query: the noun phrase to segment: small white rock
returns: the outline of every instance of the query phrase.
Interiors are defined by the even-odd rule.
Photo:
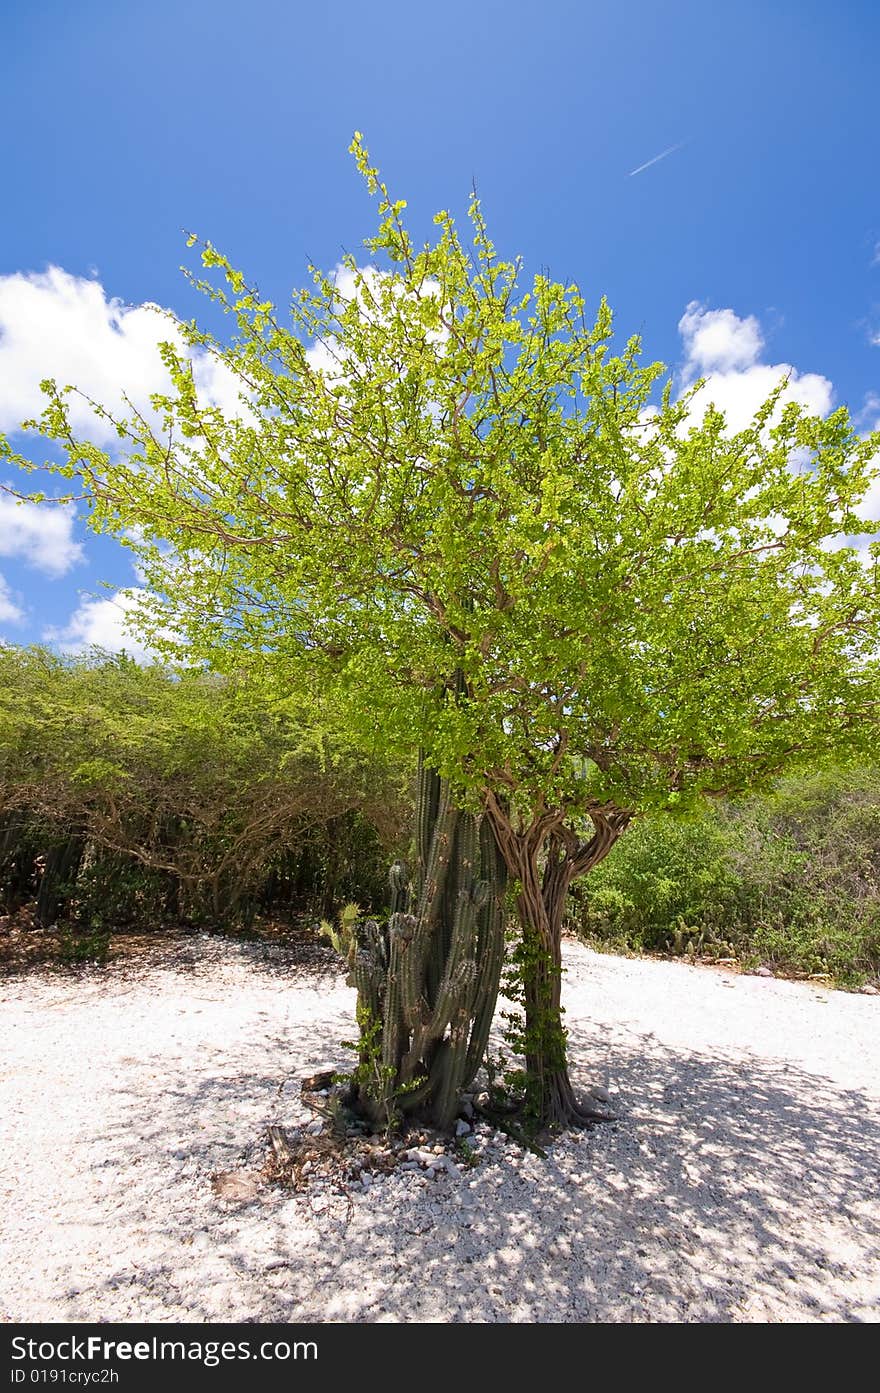
[[[434,1153],[424,1148],[414,1147],[400,1154],[410,1161],[414,1161],[422,1166],[429,1167],[435,1162],[435,1157]]]
[[[457,1137],[461,1137],[469,1135],[472,1130],[470,1123],[461,1119],[459,1119],[456,1124],[455,1133]]]
[[[599,1101],[608,1104],[612,1102],[611,1094],[603,1087],[596,1085],[589,1088],[588,1092],[590,1096]]]
[[[444,1153],[435,1157],[431,1168],[437,1172],[444,1171],[452,1176],[458,1176],[460,1172],[459,1168],[455,1161],[448,1155]]]

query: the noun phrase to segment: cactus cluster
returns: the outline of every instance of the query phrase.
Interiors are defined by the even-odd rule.
[[[504,912],[506,869],[488,822],[456,807],[447,782],[420,760],[417,796],[417,870],[412,878],[402,861],[390,867],[390,911],[387,923],[357,917],[350,906],[341,913],[338,930],[327,930],[336,950],[349,961],[349,983],[357,988],[360,1035],[375,1067],[362,1057],[358,1103],[376,1124],[388,1124],[392,1112],[417,1113],[444,1130],[453,1123],[460,1093],[472,1082],[484,1054],[496,1002],[504,952]]]

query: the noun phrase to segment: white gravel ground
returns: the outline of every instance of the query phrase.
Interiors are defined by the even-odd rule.
[[[5,980],[0,1009],[0,1318],[9,1321],[875,1321],[880,1300],[880,999],[674,963],[605,957],[569,943],[565,997],[575,1079],[608,1087],[621,1121],[559,1140],[546,1163],[504,1140],[479,1142],[482,1163],[455,1176],[401,1170],[345,1197],[328,1189],[299,1195],[266,1186],[251,1203],[224,1202],[211,1189],[212,1172],[259,1167],[268,1123],[294,1128],[303,1118],[295,1076],[310,1065],[347,1058],[338,1042],[353,1035],[353,993],[334,970],[300,964],[289,948],[189,938],[145,960],[74,972],[39,971]]]

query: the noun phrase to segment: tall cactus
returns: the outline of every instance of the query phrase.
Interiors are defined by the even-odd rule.
[[[460,1094],[473,1081],[485,1051],[498,992],[503,956],[506,870],[489,824],[455,807],[448,784],[420,758],[417,789],[416,872],[412,879],[403,863],[395,862],[390,871],[390,910],[387,926],[372,920],[356,920],[344,910],[338,932],[327,927],[332,943],[349,962],[349,983],[357,988],[361,1049],[357,1088],[359,1105],[375,1124],[388,1125],[394,1114],[417,1114],[446,1130],[454,1119]]]

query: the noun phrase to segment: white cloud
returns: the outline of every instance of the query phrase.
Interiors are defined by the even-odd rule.
[[[682,390],[689,388],[698,378],[705,378],[705,385],[694,396],[689,415],[700,417],[711,402],[724,413],[730,430],[735,431],[748,427],[756,412],[783,379],[788,379],[781,404],[791,400],[802,404],[810,413],[825,417],[831,410],[835,399],[832,383],[819,373],[801,373],[788,363],[770,364],[761,361],[765,341],[756,316],[739,317],[731,308],[712,310],[693,300],[678,323],[684,346],[684,360],[679,379]],[[880,427],[880,396],[869,391],[861,410],[852,415],[855,426],[867,429]],[[880,479],[874,481],[854,513],[866,521],[880,519]],[[869,533],[845,537],[841,534],[827,541],[826,550],[853,544],[867,557],[867,546],[873,538]],[[656,408],[645,408],[641,420],[649,429]]]
[[[83,557],[83,547],[73,536],[75,509],[70,505],[20,503],[8,494],[0,493],[0,556],[20,558],[28,565],[54,578],[62,576]]]
[[[711,403],[724,412],[731,430],[741,430],[749,424],[757,410],[783,378],[789,379],[782,401],[797,401],[813,414],[826,415],[833,405],[833,387],[828,379],[816,373],[801,374],[790,364],[768,364],[760,361],[764,343],[759,322],[754,316],[739,317],[731,308],[712,310],[693,300],[678,323],[686,354],[680,379],[685,388],[701,377],[707,380],[694,399],[693,412],[700,415]]]
[[[84,395],[71,394],[66,400],[73,431],[104,447],[121,443],[113,426],[95,415],[85,398],[90,398],[123,419],[131,414],[122,397],[127,396],[138,410],[151,420],[150,396],[170,390],[170,383],[157,349],[160,342],[170,342],[181,355],[190,359],[201,404],[219,407],[226,416],[253,421],[242,385],[226,365],[205,350],[188,350],[172,317],[155,303],[129,305],[110,295],[98,279],[74,276],[58,266],[50,266],[45,272],[0,275],[0,431],[15,432],[24,419],[39,417],[46,404],[39,382],[50,377],[62,388],[70,383]],[[356,299],[365,318],[380,316],[386,285],[396,288],[387,274],[368,264],[357,272],[340,264],[331,275],[341,301]],[[333,379],[345,376],[345,351],[331,338],[306,350],[311,365]],[[422,295],[439,294],[439,284],[429,280],[422,286]],[[443,342],[447,333],[439,328],[428,333],[429,341]]]
[[[873,522],[880,521],[880,478],[873,481],[860,503],[854,510],[857,516],[867,522]],[[878,540],[878,534],[865,535],[861,544],[866,548],[870,541]]]
[[[16,273],[0,277],[0,430],[15,431],[24,418],[39,416],[46,402],[39,388],[40,380],[53,377],[60,387],[71,384],[112,411],[129,414],[121,399],[125,392],[139,409],[149,413],[149,395],[169,389],[169,380],[156,348],[161,341],[171,342],[183,354],[192,358],[197,388],[203,403],[220,406],[227,415],[246,415],[234,374],[205,350],[186,354],[181,333],[160,307],[147,303],[132,307],[109,295],[99,281],[73,275],[54,265],[41,273]],[[68,400],[72,428],[100,445],[119,440],[112,426],[96,417],[83,399],[71,394]]]
[[[758,320],[754,316],[738,317],[731,308],[711,311],[696,301],[690,301],[679,323],[679,330],[684,342],[687,362],[694,376],[714,371],[725,372],[749,367],[757,361],[764,343]]]
[[[17,603],[4,577],[0,574],[0,622],[13,623],[21,623],[25,617],[24,612]]]
[[[880,394],[869,390],[865,395],[862,408],[852,416],[853,424],[860,427],[864,426],[870,431],[880,428]]]
[[[84,598],[64,628],[48,628],[43,635],[44,640],[56,643],[63,652],[74,654],[86,652],[94,646],[109,652],[124,651],[141,664],[150,662],[153,656],[145,645],[130,633],[127,627],[128,620],[139,599],[139,591],[137,587],[118,590],[113,596],[103,599],[92,597]]]

